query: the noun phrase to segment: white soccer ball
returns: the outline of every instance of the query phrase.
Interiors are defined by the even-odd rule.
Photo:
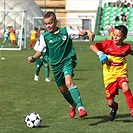
[[[5,58],[3,57],[1,57],[1,60],[5,60]]]
[[[25,122],[28,127],[33,128],[39,127],[41,124],[42,120],[39,114],[37,113],[31,113],[27,115],[25,119]]]

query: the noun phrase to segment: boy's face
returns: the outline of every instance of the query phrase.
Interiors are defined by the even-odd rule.
[[[124,33],[120,32],[122,31],[120,30],[115,29],[114,32],[114,34],[113,39],[115,44],[119,46],[121,46],[123,44],[123,40],[126,39],[126,36],[122,34]]]
[[[44,18],[44,22],[45,26],[49,32],[54,33],[56,30],[57,32],[57,23],[58,21],[53,18],[55,17],[51,16],[48,18]]]

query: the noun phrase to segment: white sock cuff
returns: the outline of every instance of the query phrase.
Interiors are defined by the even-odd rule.
[[[78,111],[82,110],[80,109],[85,110],[83,106],[79,106],[81,107],[78,107]]]
[[[69,89],[69,90],[77,88],[76,84],[75,86],[74,86],[70,88]]]

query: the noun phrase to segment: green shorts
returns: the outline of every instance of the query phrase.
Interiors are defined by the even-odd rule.
[[[45,55],[43,60],[43,64],[44,66],[48,66],[49,60],[48,56],[46,55]]]
[[[36,66],[40,67],[44,65],[44,66],[48,66],[48,64],[49,60],[47,55],[46,54],[43,58],[45,59],[41,60],[39,57],[36,61]]]
[[[7,38],[5,35],[4,40],[9,40],[10,39],[7,35]]]
[[[71,75],[73,78],[74,74],[73,71],[74,73],[74,68],[75,68],[77,64],[77,60],[72,60],[74,61],[68,61],[60,66],[63,66],[59,68],[56,67],[56,70],[55,67],[52,67],[52,69],[56,83],[59,87],[65,84],[65,76],[67,75]]]

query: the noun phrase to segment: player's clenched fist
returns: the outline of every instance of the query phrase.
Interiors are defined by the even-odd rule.
[[[35,58],[31,56],[29,57],[28,58],[28,63],[32,63],[35,62]]]

